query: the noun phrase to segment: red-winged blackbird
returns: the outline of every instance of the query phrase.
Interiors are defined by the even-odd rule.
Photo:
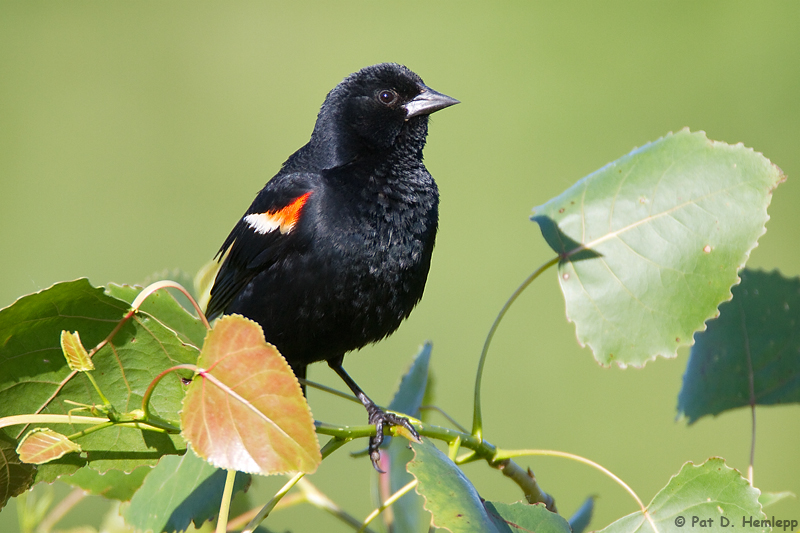
[[[376,470],[384,424],[403,425],[416,434],[406,419],[381,411],[342,368],[344,354],[384,338],[396,330],[422,296],[429,269],[438,222],[438,188],[422,162],[428,127],[428,114],[459,102],[426,86],[418,75],[399,64],[381,64],[367,67],[345,78],[329,93],[322,106],[309,142],[288,158],[277,175],[266,184],[224,242],[217,256],[224,259],[213,286],[207,312],[208,318],[237,312],[261,324],[266,339],[277,347],[298,377],[305,378],[307,364],[325,360],[367,408],[369,423],[377,425],[377,436],[370,439],[369,452]]]

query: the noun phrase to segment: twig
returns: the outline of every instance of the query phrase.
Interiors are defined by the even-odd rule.
[[[49,533],[54,526],[71,510],[81,501],[86,497],[87,493],[82,488],[75,488],[62,500],[55,506],[50,511],[39,524],[36,529],[37,533]]]
[[[270,513],[288,492],[305,474],[303,473],[298,473],[291,478],[256,515],[247,525],[242,533],[252,533],[255,529]],[[322,447],[321,454],[323,459],[348,442],[351,439],[343,438],[333,438]]]
[[[322,510],[327,512],[353,528],[362,528],[358,531],[364,531],[370,533],[375,533],[369,529],[363,529],[361,521],[346,512],[334,502],[331,500],[307,479],[303,478],[298,482],[298,486],[307,502]]]
[[[554,450],[544,450],[527,449],[523,450],[498,450],[496,457],[497,460],[502,460],[514,457],[529,456],[545,456],[565,458],[590,466],[601,472],[612,479],[629,493],[634,499],[638,505],[641,511],[656,533],[658,530],[646,507],[633,489],[612,472],[601,465],[581,456],[565,452]]]
[[[750,457],[748,469],[748,481],[752,487],[754,479],[754,461],[756,438],[756,412],[755,410],[756,402],[754,380],[754,372],[745,314],[741,303],[737,300],[740,313],[741,328],[743,333],[748,376],[749,403],[751,410],[752,425],[751,432],[751,442]]]
[[[178,283],[170,280],[162,280],[149,285],[140,292],[134,300],[132,304],[132,308],[137,311],[146,298],[158,290],[165,288],[173,288],[178,290],[186,296],[195,309],[200,319],[207,329],[211,329],[208,321],[199,305],[188,291],[188,290]]]
[[[411,490],[417,486],[419,480],[415,479],[408,483],[393,494],[380,506],[371,512],[365,519],[356,533],[361,533],[370,531],[367,527],[372,520],[377,517],[377,516]]]
[[[556,513],[558,512],[556,507],[554,498],[545,492],[540,488],[532,471],[528,467],[527,471],[514,462],[509,459],[505,459],[492,466],[499,469],[503,474],[515,482],[522,490],[528,503],[544,503],[549,511]]]
[[[541,266],[535,271],[517,288],[504,305],[491,327],[483,346],[476,375],[474,394],[474,405],[472,434],[476,436],[478,439],[482,439],[482,419],[480,395],[483,371],[490,344],[499,325],[508,310],[524,290],[542,273],[550,267],[558,263],[561,257],[557,256]]]
[[[261,508],[260,506],[251,509],[228,521],[227,531],[237,531],[245,527],[259,512]],[[298,504],[307,502],[305,495],[297,492],[287,495],[279,501],[272,510],[275,511],[287,508]]]
[[[227,529],[227,523],[233,491],[236,474],[236,470],[227,470],[227,474],[222,497],[218,519],[215,533],[225,533]]]
[[[437,411],[440,414],[460,431],[466,433],[467,429],[459,423],[445,411],[437,406],[433,405],[424,405],[419,407],[420,411],[431,410]]]

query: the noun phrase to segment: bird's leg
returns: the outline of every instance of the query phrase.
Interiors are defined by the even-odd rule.
[[[378,462],[380,457],[379,448],[384,439],[383,429],[384,425],[404,426],[415,438],[419,439],[419,435],[410,423],[407,418],[396,415],[392,413],[386,413],[371,400],[347,373],[342,366],[343,356],[338,358],[328,361],[329,366],[333,369],[348,386],[365,407],[368,414],[368,422],[375,425],[376,429],[376,435],[370,438],[369,443],[368,450],[370,458],[375,469],[379,472],[384,473],[379,466]]]

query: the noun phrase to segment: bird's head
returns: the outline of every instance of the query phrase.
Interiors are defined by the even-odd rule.
[[[392,63],[384,63],[365,68],[347,77],[329,93],[320,111],[312,138],[312,142],[328,144],[328,148],[334,149],[336,162],[345,162],[362,150],[381,151],[391,148],[405,129],[411,139],[418,139],[421,148],[424,144],[429,114],[460,102],[455,99],[428,88],[419,76],[404,66]]]

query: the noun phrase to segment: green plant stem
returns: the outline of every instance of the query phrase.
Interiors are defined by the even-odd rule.
[[[173,288],[180,291],[183,295],[187,297],[195,309],[200,319],[207,329],[211,329],[210,325],[202,310],[191,294],[180,284],[171,280],[162,280],[149,285],[142,290],[133,301],[132,306],[133,310],[137,311],[142,304],[150,295],[158,290],[165,288]]]
[[[564,458],[572,460],[592,467],[609,477],[622,487],[631,495],[638,505],[641,511],[650,523],[654,531],[658,531],[650,516],[641,500],[635,492],[623,481],[617,476],[601,465],[581,456],[564,452],[553,450],[523,449],[521,450],[498,450],[495,456],[496,460],[503,460],[510,459],[514,457],[531,456],[544,456]]]
[[[543,491],[539,486],[533,473],[528,467],[527,471],[509,459],[505,459],[493,465],[514,482],[522,489],[528,503],[535,503],[539,502],[544,503],[547,509],[554,513],[558,513],[553,497]]]
[[[325,385],[302,378],[297,378],[299,383],[303,385],[323,391],[361,405],[361,401],[356,398],[355,396],[350,393],[346,393]]]
[[[116,424],[112,420],[107,422],[101,423],[93,426],[81,431],[68,436],[67,439],[72,440],[112,426]]]
[[[209,324],[198,304],[185,288],[173,281],[165,280],[150,285],[141,291],[134,301],[131,308],[116,325],[109,334],[87,354],[90,359],[101,349],[113,339],[116,334],[120,331],[127,321],[131,319],[146,298],[154,292],[162,288],[171,287],[181,291],[190,301],[197,311],[206,328],[211,329]],[[79,372],[74,370],[64,378],[56,389],[33,415],[40,416],[54,416],[52,415],[39,415],[40,411],[44,409],[60,392],[66,384]],[[143,409],[146,419],[152,416],[149,412],[149,400],[153,387],[164,375],[159,375],[150,385],[143,400]],[[90,380],[108,409],[113,410],[113,406],[106,399],[92,377],[87,373]],[[91,417],[71,417],[75,423],[94,423],[108,419],[95,418],[92,422],[79,421]],[[0,420],[0,427],[7,425],[19,424],[21,422],[9,422],[5,419],[17,417],[7,417]],[[51,421],[40,418],[36,420],[43,423],[60,423],[60,421]],[[21,436],[27,427],[23,427],[17,437]],[[180,365],[164,373],[185,366]],[[160,422],[156,426],[165,429]],[[19,415],[23,416],[33,416],[31,415]],[[176,428],[170,425],[172,429]],[[65,423],[73,423],[69,421]]]
[[[155,387],[160,381],[164,377],[171,372],[183,369],[191,370],[196,373],[200,370],[196,365],[188,364],[182,364],[174,366],[163,371],[154,378],[149,385],[142,399],[142,410],[146,421],[153,416],[150,412],[149,407],[149,402]]]
[[[751,433],[750,461],[748,467],[748,481],[752,487],[754,478],[754,460],[756,440],[756,414],[755,407],[757,402],[756,399],[754,385],[754,372],[747,326],[745,317],[745,313],[741,303],[737,299],[740,317],[741,327],[743,334],[743,341],[747,367],[748,381],[749,403],[751,410],[751,418],[752,422]]]
[[[411,423],[420,435],[443,441],[449,444],[457,439],[461,439],[461,446],[475,451],[480,456],[477,458],[491,459],[496,451],[496,447],[488,442],[479,440],[473,435],[448,428],[424,423],[409,417]],[[350,440],[360,438],[374,436],[376,430],[374,425],[354,426],[341,427],[328,424],[318,421],[314,421],[317,433]],[[393,425],[386,430],[391,436],[398,436],[397,429]]]
[[[227,470],[226,482],[225,482],[218,520],[215,533],[226,533],[228,518],[236,474],[236,470]]]
[[[167,421],[151,414],[147,419],[123,420],[116,424],[123,427],[132,427],[152,431],[174,434],[180,433],[181,429],[178,424]]]
[[[239,531],[247,525],[258,513],[261,508],[253,508],[228,521],[228,531]],[[286,496],[274,507],[273,511],[289,508],[290,507],[308,502],[304,494],[295,492]]]
[[[36,533],[49,533],[58,522],[89,494],[81,488],[75,488],[63,499],[49,511],[36,528]]]
[[[108,336],[99,343],[88,353],[88,357],[91,358],[110,341],[121,329],[128,320],[136,313],[136,309],[130,309],[116,325],[108,335]],[[59,384],[50,396],[46,399],[35,413],[37,415],[50,404],[61,391],[66,384],[76,375],[80,372],[76,370],[72,370]],[[23,434],[27,427],[25,425],[16,436],[17,439]]]
[[[484,343],[479,362],[475,381],[474,400],[473,422],[472,433],[476,438],[481,439],[483,434],[482,426],[481,400],[480,395],[483,371],[489,347],[495,333],[501,321],[510,307],[527,287],[546,270],[552,266],[558,263],[561,257],[557,256],[541,266],[530,275],[514,292],[507,301],[497,316],[491,327]]]
[[[450,457],[456,454],[459,447],[464,447],[470,449],[471,453],[455,461],[456,464],[463,464],[481,459],[486,460],[489,465],[500,470],[520,487],[531,503],[544,503],[550,508],[555,508],[554,499],[541,489],[534,477],[520,474],[526,472],[521,467],[506,457],[498,458],[498,451],[495,446],[468,433],[433,425],[410,419],[411,423],[421,436],[435,439],[447,442],[450,447]],[[375,434],[375,425],[339,427],[317,421],[315,424],[317,433],[349,440],[371,436]],[[397,436],[395,427],[386,430],[393,436]]]
[[[22,424],[27,425],[36,423],[47,424],[59,423],[68,424],[95,424],[111,421],[106,417],[93,417],[65,415],[43,414],[27,414],[25,415],[16,415],[0,418],[0,428],[9,426]]]
[[[418,485],[418,480],[416,479],[408,483],[393,494],[380,506],[375,509],[367,516],[358,530],[357,533],[364,533],[368,531],[367,526],[386,509],[393,504],[403,496]]]
[[[330,514],[354,529],[362,528],[362,522],[345,511],[323,493],[306,478],[304,478],[298,481],[298,487],[301,492],[304,501]],[[363,533],[374,533],[371,529],[365,528]]]
[[[751,431],[751,439],[750,460],[748,468],[748,481],[752,487],[754,480],[754,460],[756,440],[756,413],[755,404],[751,404],[751,418],[752,422]]]
[[[299,473],[293,476],[271,499],[247,525],[242,533],[252,533],[259,524],[267,517],[277,504],[288,492],[305,474]],[[340,438],[336,437],[329,440],[321,450],[322,460],[351,440],[350,438]]]
[[[109,342],[121,329],[128,320],[136,313],[136,309],[130,309],[123,317],[112,330],[109,335],[94,347],[88,354],[90,358],[92,357]],[[74,371],[68,376],[67,381],[78,372]]]
[[[66,437],[71,440],[81,437],[102,429],[113,426],[128,427],[143,430],[153,431],[161,433],[170,433],[174,434],[180,432],[180,428],[174,426],[169,424],[162,424],[154,421],[146,422],[136,419],[123,419],[116,421],[109,421],[98,424]]]
[[[445,411],[437,406],[433,405],[423,405],[418,408],[422,411],[432,410],[437,412],[445,418],[449,422],[453,425],[460,431],[467,432],[467,430]]]
[[[252,533],[259,524],[265,519],[278,503],[288,492],[305,474],[303,473],[297,473],[282,487],[248,524],[245,528],[242,533]]]
[[[106,408],[113,411],[113,407],[111,404],[102,392],[99,387],[92,375],[88,372],[83,372],[84,374],[89,380],[93,386],[103,403]]]
[[[458,437],[449,443],[448,448],[448,456],[451,460],[455,462],[461,445],[461,441],[460,437]]]
[[[0,419],[0,428],[13,425],[23,424],[27,425],[34,424],[87,424],[93,426],[66,437],[71,440],[111,426],[132,427],[137,429],[168,433],[180,433],[180,428],[161,420],[157,417],[146,422],[135,418],[128,418],[124,415],[115,421],[105,417],[88,417],[65,415],[51,415],[32,414],[28,415],[16,415]]]

